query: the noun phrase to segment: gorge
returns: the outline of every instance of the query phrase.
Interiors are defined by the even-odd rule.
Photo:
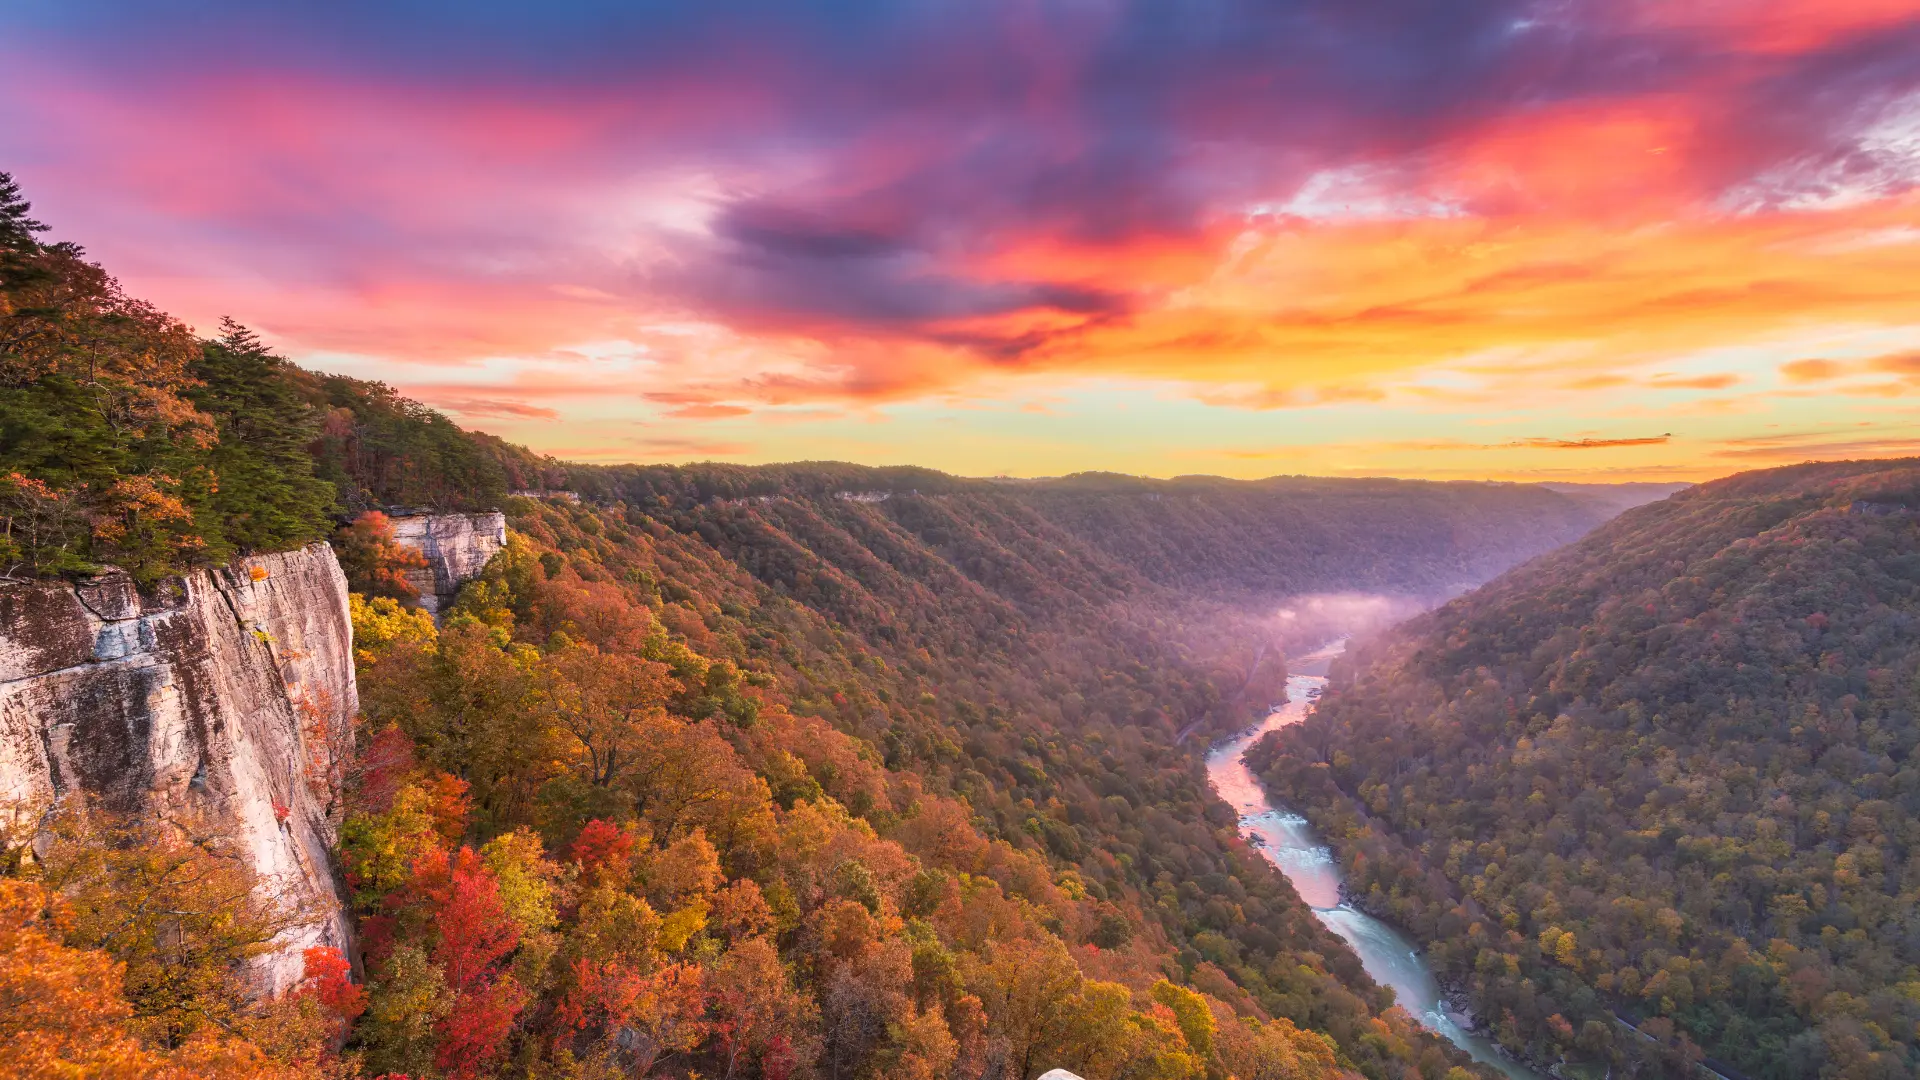
[[[1920,573],[1917,463],[1906,460],[1813,463],[1728,477],[1627,512],[1585,537],[1364,645],[1340,666],[1314,715],[1263,740],[1250,764],[1338,850],[1351,893],[1421,941],[1431,962],[1506,1041],[1599,1073],[1629,1054],[1655,1056],[1645,1068],[1761,1078],[1912,1076],[1920,1007],[1905,989],[1920,957],[1913,848],[1920,776],[1915,767]]]
[[[1251,730],[1217,744],[1207,757],[1207,774],[1216,794],[1236,810],[1240,824],[1265,857],[1284,873],[1313,913],[1350,946],[1374,981],[1395,991],[1396,1001],[1424,1025],[1511,1080],[1537,1080],[1538,1074],[1499,1050],[1492,1042],[1474,1032],[1473,1019],[1455,1014],[1418,948],[1394,927],[1355,908],[1347,900],[1340,870],[1332,852],[1294,809],[1278,803],[1243,759],[1251,746],[1269,733],[1305,721],[1327,683],[1326,668],[1345,651],[1345,638],[1290,661],[1285,700]]]

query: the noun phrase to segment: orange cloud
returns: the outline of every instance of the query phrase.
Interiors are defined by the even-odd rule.
[[[1683,377],[1664,375],[1654,377],[1647,382],[1649,386],[1659,389],[1701,389],[1712,390],[1725,389],[1738,384],[1741,380],[1739,376],[1727,373],[1690,377]]]
[[[501,418],[547,420],[556,420],[561,416],[557,410],[501,399],[469,397],[436,397],[433,402],[436,407],[461,417],[472,418]]]
[[[1843,374],[1845,369],[1841,364],[1825,359],[1806,359],[1787,363],[1779,369],[1784,380],[1792,384],[1802,384],[1822,382],[1837,378]]]
[[[723,404],[689,404],[668,411],[665,415],[679,419],[717,419],[750,415],[753,410],[745,407]]]
[[[1117,371],[1148,377],[1264,386],[1277,392],[1377,381],[1499,350],[1518,357],[1571,347],[1593,358],[1582,389],[1609,385],[1608,365],[1740,342],[1758,342],[1819,320],[1900,326],[1912,319],[1920,273],[1920,244],[1889,245],[1835,255],[1810,249],[1830,232],[1920,220],[1920,197],[1909,195],[1841,211],[1737,215],[1697,211],[1633,229],[1566,217],[1444,218],[1323,224],[1249,224],[1235,237],[1216,271],[1160,304],[1050,340],[1021,359],[1027,367]],[[1130,283],[1124,258],[1113,266],[1121,288]],[[1732,384],[1721,375],[1696,384],[1707,389]]]

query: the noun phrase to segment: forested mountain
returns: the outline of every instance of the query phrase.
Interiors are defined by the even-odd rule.
[[[84,576],[116,563],[153,591],[179,572],[331,537],[351,579],[361,717],[342,754],[307,760],[301,781],[333,794],[339,858],[359,916],[362,956],[312,952],[304,989],[280,1001],[250,1000],[238,973],[289,920],[211,837],[176,822],[117,821],[85,807],[0,807],[0,1063],[27,1076],[731,1076],[1025,1080],[1058,1064],[1097,1080],[1473,1076],[1461,1055],[1411,1022],[1308,911],[1207,791],[1199,757],[1208,735],[1242,727],[1274,697],[1285,674],[1257,599],[1338,587],[1446,591],[1576,536],[1597,520],[1591,509],[1541,487],[1295,479],[1146,481],[1100,475],[1019,484],[835,464],[597,468],[557,463],[458,426],[387,387],[298,370],[233,322],[208,341],[124,292],[75,246],[44,243],[24,201],[0,173],[0,496],[10,577]],[[379,507],[504,508],[510,542],[438,624],[411,606],[405,560]],[[510,497],[565,486],[580,497]]]
[[[1342,854],[1359,900],[1429,942],[1432,957],[1515,1050],[1681,1076],[1703,1053],[1720,1072],[1758,1077],[1911,1077],[1920,1071],[1920,864],[1912,855],[1920,838],[1920,725],[1920,461],[1814,464],[1734,476],[1628,512],[1589,536],[1407,625],[1350,660],[1312,719],[1261,746],[1268,783],[1317,822]]]
[[[544,850],[569,853],[614,824],[640,866],[633,893],[668,919],[694,920],[687,897],[649,885],[650,860],[697,857],[727,889],[764,903],[764,937],[789,965],[799,1001],[774,1035],[801,1060],[783,1065],[770,1041],[741,1062],[768,1072],[810,1064],[823,1075],[1030,1075],[1057,1064],[1094,1076],[1199,1076],[1208,1061],[1239,1076],[1332,1076],[1336,1058],[1370,1076],[1444,1075],[1460,1059],[1397,1013],[1270,868],[1235,838],[1231,818],[1211,818],[1195,756],[1174,745],[1188,720],[1247,715],[1245,654],[1204,662],[1164,642],[1150,615],[1104,606],[1104,630],[1064,635],[961,580],[919,586],[849,551],[877,594],[752,515],[731,522],[740,539],[722,543],[640,513],[558,501],[512,500],[510,550],[465,591],[441,631],[370,604],[361,690],[370,729],[397,732],[429,776],[444,774],[469,802],[453,835],[479,844],[522,834]],[[391,968],[409,944],[431,956],[431,924],[400,918],[389,962],[382,917],[410,894],[387,849],[419,799],[403,792],[347,819],[344,852],[373,927],[374,980],[355,1038],[375,1068],[429,1069],[445,1041],[394,1031],[390,1018],[422,978]],[[626,960],[649,978],[669,970],[721,972],[736,932],[717,922],[695,941]],[[551,1016],[567,1009],[582,944],[527,982],[521,1030],[552,1036]],[[711,1031],[669,1057],[697,1065],[727,1045]],[[784,512],[820,548],[834,533],[798,504]],[[563,910],[551,930],[565,937],[611,932]],[[853,527],[875,504],[831,504]],[[711,888],[694,896],[716,920],[724,908]],[[800,568],[761,581],[744,567],[759,565]],[[725,1006],[696,996],[694,1015]],[[1327,1032],[1324,1049],[1296,1029]]]
[[[1198,594],[1269,597],[1333,587],[1430,592],[1469,585],[1584,533],[1612,513],[1534,485],[1282,477],[1250,482],[1203,476],[1158,480],[1100,473],[1026,482],[965,479],[918,469],[879,469],[833,463],[799,465],[572,468],[572,479],[583,490],[653,511],[685,516],[707,507],[765,507],[776,500],[829,506],[828,498],[869,507],[940,554],[962,561],[962,573],[1005,556],[971,549],[962,522],[979,522],[980,541],[1007,546],[1049,573],[1104,577],[1129,590],[1144,582]],[[1018,592],[1030,583],[1006,583]]]

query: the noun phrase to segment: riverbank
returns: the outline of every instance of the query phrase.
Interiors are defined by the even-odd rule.
[[[1438,1013],[1470,1038],[1483,1041],[1501,1061],[1493,1065],[1510,1076],[1550,1077],[1560,1075],[1552,1071],[1555,1064],[1515,1054],[1495,1040],[1490,1026],[1475,1012],[1468,990],[1456,981],[1428,969],[1438,991]],[[1390,921],[1390,913],[1375,910],[1368,897],[1348,890],[1342,882],[1342,904],[1392,929],[1411,944],[1417,954],[1418,946],[1409,933]]]
[[[1458,1002],[1447,995],[1421,957],[1417,946],[1396,928],[1361,909],[1345,893],[1344,878],[1330,848],[1319,840],[1305,817],[1273,801],[1244,759],[1245,751],[1266,733],[1305,720],[1327,682],[1326,669],[1344,651],[1345,638],[1290,663],[1286,702],[1248,730],[1217,745],[1207,756],[1207,775],[1217,795],[1234,808],[1248,841],[1282,872],[1321,921],[1348,944],[1375,982],[1393,989],[1397,1000],[1416,1020],[1480,1062],[1515,1080],[1542,1080],[1542,1074],[1508,1056],[1503,1049],[1453,1018]]]

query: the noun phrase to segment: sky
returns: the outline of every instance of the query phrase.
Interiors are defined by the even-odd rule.
[[[1101,468],[1150,475],[1384,475],[1513,480],[1693,480],[1804,460],[1920,454],[1920,0],[1060,0],[374,2],[274,5],[236,0],[12,0],[0,8],[0,155],[57,239],[78,241],[128,288],[206,333],[231,314],[305,366],[384,381],[472,426],[574,461],[837,460],[1027,477]]]

